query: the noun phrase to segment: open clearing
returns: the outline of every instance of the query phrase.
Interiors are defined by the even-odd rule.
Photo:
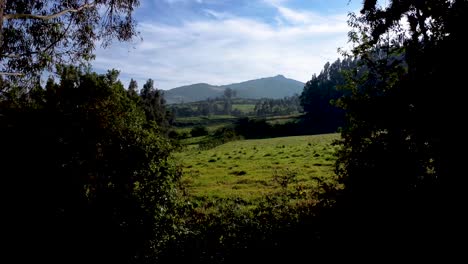
[[[252,140],[243,140],[230,142],[208,150],[199,150],[196,145],[187,146],[182,152],[176,153],[175,158],[183,165],[183,175],[182,182],[191,196],[196,199],[225,198],[240,198],[246,201],[251,201],[279,189],[279,184],[274,181],[275,175],[296,174],[295,182],[289,185],[290,188],[302,187],[306,191],[315,189],[323,182],[330,184],[336,184],[336,177],[333,171],[336,158],[334,154],[336,149],[330,143],[339,138],[339,134],[326,134],[324,135],[300,136]]]

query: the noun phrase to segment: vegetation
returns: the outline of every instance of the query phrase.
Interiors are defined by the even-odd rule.
[[[231,98],[225,97],[221,98],[209,99],[201,101],[171,105],[170,108],[173,112],[176,118],[183,120],[188,117],[206,116],[210,117],[229,116],[241,117],[254,116],[275,116],[296,114],[302,112],[298,95],[296,95],[289,97],[285,97],[281,99],[270,99],[266,98],[260,99],[249,99]],[[225,91],[230,91],[229,88]]]
[[[72,66],[60,67],[60,82],[49,79],[45,88],[37,86],[26,97],[2,98],[0,119],[2,154],[2,168],[11,197],[20,197],[10,201],[15,223],[8,223],[18,228],[14,236],[30,238],[18,245],[37,259],[57,260],[65,259],[106,261],[125,263],[153,258],[157,252],[159,244],[166,240],[171,228],[171,215],[166,213],[174,204],[175,185],[181,173],[168,156],[173,148],[160,129],[152,120],[146,119],[144,109],[128,96],[121,83],[117,80],[118,72],[112,70],[103,75],[86,72]]]
[[[365,0],[360,14],[350,14],[352,50],[344,53],[345,59],[325,64],[323,71],[308,82],[299,98],[290,93],[303,88],[301,83],[279,76],[219,87],[199,83],[192,92],[217,93],[211,99],[168,107],[164,96],[150,78],[139,92],[137,82],[132,79],[127,90],[118,79],[119,72],[111,70],[104,74],[95,73],[83,63],[92,59],[96,40],[107,45],[111,39],[128,40],[136,35],[132,12],[140,1],[10,1],[0,0],[0,156],[6,205],[4,209],[7,231],[3,236],[10,259],[19,262],[187,263],[287,262],[297,262],[296,258],[335,260],[332,256],[342,252],[348,262],[354,256],[347,251],[366,255],[372,253],[398,257],[407,253],[440,252],[447,246],[457,246],[464,227],[465,183],[460,138],[452,135],[461,129],[463,98],[455,92],[464,79],[466,57],[465,46],[468,2],[455,0],[437,1],[398,0],[383,6],[372,0]],[[56,73],[44,85],[40,81],[45,69]],[[275,99],[263,99],[265,91],[270,91]],[[309,135],[337,131],[342,134]],[[241,99],[248,92],[254,99]],[[299,102],[306,114],[301,116]]]
[[[344,88],[346,81],[346,75],[348,72],[356,67],[356,60],[349,58],[342,60],[339,59],[331,64],[327,62],[319,75],[313,75],[311,80],[307,82],[300,97],[300,103],[306,113],[306,117],[310,123],[313,123],[316,128],[324,132],[335,132],[337,128],[343,125],[344,121],[344,111],[336,106],[335,103],[339,98],[349,94],[348,90]]]
[[[453,95],[460,83],[464,82],[463,73],[467,67],[447,67],[466,60],[464,42],[468,5],[466,1],[424,1],[406,0],[402,1],[390,1],[389,5],[381,7],[374,1],[365,1],[360,14],[351,16],[349,22],[353,29],[349,35],[355,46],[349,55],[360,58],[361,62],[349,77],[347,84],[352,94],[340,100],[340,104],[347,113],[347,123],[342,133],[342,146],[337,165],[337,172],[346,186],[346,195],[342,203],[359,234],[347,229],[348,237],[364,237],[372,248],[382,245],[381,251],[391,241],[398,241],[403,247],[420,248],[425,252],[429,249],[447,248],[447,243],[455,245],[457,230],[463,229],[464,225],[458,222],[466,190],[461,158],[457,153],[459,140],[451,134],[458,129],[462,111],[461,98]]]
[[[198,125],[200,126],[195,126],[190,132],[191,136],[194,137],[198,137],[208,135],[208,130],[203,126],[202,126]]]
[[[44,69],[52,70],[55,65],[73,62],[77,64],[92,59],[96,42],[100,41],[106,47],[113,38],[122,41],[129,40],[136,35],[135,24],[132,14],[135,8],[139,5],[139,1],[131,0],[97,0],[92,2],[85,0],[62,1],[58,0],[18,0],[12,1],[0,0],[0,75],[17,80],[27,81],[30,85],[35,83]],[[108,10],[103,13],[99,10]]]
[[[274,175],[289,171],[293,172],[296,176],[296,182],[290,185],[291,188],[303,188],[304,193],[318,188],[324,181],[333,186],[336,180],[333,170],[335,158],[335,148],[331,144],[334,139],[339,139],[336,134],[325,135],[292,137],[255,140],[244,140],[231,142],[206,150],[201,150],[196,146],[190,146],[175,155],[184,168],[182,181],[190,195],[198,199],[233,198],[239,198],[245,201],[251,202],[279,189],[274,180]]]
[[[291,97],[286,97],[282,99],[260,99],[255,105],[254,111],[256,116],[272,116],[287,115],[301,113],[303,108],[300,105],[299,96],[295,95]]]
[[[319,250],[315,257],[320,258],[331,249],[320,236],[331,227],[325,219],[318,221],[316,216],[320,211],[330,209],[329,199],[324,195],[342,188],[333,172],[334,148],[331,144],[334,139],[338,138],[337,134],[326,135],[238,141],[228,143],[209,150],[200,150],[195,146],[191,146],[174,155],[184,165],[182,183],[184,209],[180,211],[178,219],[183,219],[181,225],[190,232],[180,233],[168,244],[167,249],[162,256],[162,261],[190,261],[198,263],[235,263],[246,259],[260,261],[277,261],[284,258],[301,260],[308,254],[306,248],[312,245]],[[314,224],[308,224],[312,219],[316,219]]]
[[[250,139],[255,138],[259,138],[282,137],[286,136],[309,135],[325,133],[331,131],[336,133],[336,128],[334,131],[329,128],[311,122],[302,116],[281,116],[267,119],[261,118],[243,118],[238,120],[235,124],[235,130],[237,134]]]
[[[168,130],[170,125],[173,121],[173,113],[166,109],[166,104],[162,91],[154,88],[154,83],[152,79],[148,79],[140,92],[139,97],[133,97],[139,104],[143,109],[145,113],[147,120],[156,124],[162,129],[166,132]],[[129,95],[131,95],[131,90],[136,88],[128,87]],[[136,82],[132,84],[136,86]]]

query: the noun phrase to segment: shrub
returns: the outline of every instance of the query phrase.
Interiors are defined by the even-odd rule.
[[[214,132],[212,136],[208,137],[208,139],[203,142],[199,145],[199,148],[204,150],[213,148],[228,142],[236,140],[240,138],[237,134],[236,134],[234,129],[229,127],[223,127],[218,129]]]
[[[208,135],[208,131],[205,126],[198,125],[198,126],[193,127],[190,133],[192,137],[195,137],[204,136]]]

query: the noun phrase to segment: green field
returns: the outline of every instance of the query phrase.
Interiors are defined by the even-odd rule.
[[[290,122],[294,122],[298,120],[299,118],[303,116],[304,115],[299,113],[297,114],[286,115],[280,116],[271,116],[265,117],[266,121],[271,124],[284,124]]]
[[[222,127],[231,125],[239,119],[239,117],[228,115],[214,115],[210,116],[187,117],[177,118],[174,124],[177,132],[182,133],[189,133],[194,126],[200,125],[205,126],[210,133]],[[303,114],[292,114],[293,115],[259,117],[255,116],[248,117],[254,119],[266,119],[268,123],[273,124],[282,124],[290,122],[294,122],[298,120]],[[244,104],[246,105],[234,105],[234,106],[242,108],[247,111],[251,107],[253,112],[254,105]]]
[[[237,119],[237,117],[229,115],[213,115],[211,116],[207,116],[187,117],[182,117],[175,119],[178,121],[176,122],[187,123],[195,123],[197,124],[205,122],[215,121],[220,121],[233,119]]]
[[[174,124],[177,132],[181,133],[185,132],[189,133],[194,126],[200,125],[204,126],[210,132],[212,132],[219,128],[233,124],[238,118],[234,116],[228,115],[214,115],[212,116],[207,116],[189,117],[177,118]]]
[[[303,136],[250,140],[243,140],[230,142],[209,150],[199,150],[196,145],[187,146],[182,152],[176,153],[175,157],[183,167],[183,175],[182,182],[188,191],[189,195],[199,199],[212,198],[240,198],[247,201],[251,201],[278,190],[280,186],[274,181],[275,175],[296,174],[296,180],[289,188],[302,188],[306,191],[311,191],[317,188],[322,181],[331,184],[336,184],[336,178],[333,172],[335,147],[331,145],[332,141],[339,138],[339,134],[327,134],[325,135]]]
[[[244,113],[250,113],[254,112],[255,106],[255,104],[233,104],[232,107],[233,110],[238,110]]]
[[[232,124],[233,123],[225,122],[221,122],[203,126],[207,129],[207,131],[211,133],[220,128],[228,126]],[[175,130],[180,133],[184,133],[184,132],[188,133],[196,126],[188,126],[184,127],[176,127]]]

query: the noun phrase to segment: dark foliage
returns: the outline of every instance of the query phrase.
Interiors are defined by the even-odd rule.
[[[146,119],[150,122],[154,122],[160,128],[162,132],[167,133],[170,126],[173,121],[173,116],[172,112],[166,109],[166,103],[163,94],[162,90],[154,88],[154,82],[152,79],[148,79],[141,90],[139,94],[140,98],[136,99],[145,113]],[[131,83],[128,92],[132,94],[131,86],[136,86],[136,83]]]
[[[311,80],[307,82],[300,97],[300,102],[305,112],[306,112],[308,121],[322,131],[335,131],[344,124],[345,115],[344,111],[335,105],[336,100],[347,94],[347,90],[342,89],[346,82],[346,73],[356,67],[356,61],[351,59],[338,60],[331,64],[327,62],[319,75],[313,75]]]
[[[460,84],[465,82],[466,65],[456,63],[468,59],[465,50],[468,7],[467,1],[390,1],[389,7],[378,7],[375,1],[366,1],[360,16],[351,15],[349,22],[354,29],[349,35],[356,45],[352,52],[362,62],[347,83],[353,93],[339,102],[347,112],[347,124],[342,132],[343,141],[337,171],[346,185],[346,194],[342,203],[347,211],[353,230],[348,229],[349,238],[354,239],[358,237],[367,241],[365,245],[382,253],[389,251],[390,241],[397,241],[401,254],[407,250],[414,254],[418,249],[425,253],[440,252],[447,247],[458,247],[457,233],[466,230],[461,216],[466,199],[466,179],[459,150],[463,140],[456,135],[460,130],[460,123],[463,118],[462,112],[463,98],[458,95]],[[406,28],[401,26],[404,17],[407,21]]]
[[[276,176],[281,187],[279,191],[267,196],[255,202],[255,209],[245,209],[249,204],[241,199],[233,199],[195,200],[191,199],[183,204],[179,209],[180,219],[184,219],[183,225],[186,231],[178,233],[161,256],[161,263],[185,262],[196,263],[214,263],[265,262],[272,263],[301,262],[312,256],[315,261],[332,260],[340,259],[340,254],[332,254],[339,242],[328,239],[328,232],[336,228],[327,217],[334,216],[329,213],[331,206],[329,197],[323,197],[316,193],[311,193],[305,198],[301,188],[292,189],[288,188],[288,184],[293,182],[295,174],[279,172]],[[295,201],[299,198],[300,202]]]
[[[117,79],[118,72],[110,71],[104,75],[83,72],[73,67],[61,67],[60,72],[61,81],[58,85],[50,78],[45,89],[38,86],[23,98],[0,98],[0,134],[2,174],[6,190],[4,194],[8,199],[5,217],[10,233],[3,238],[13,250],[8,252],[16,262],[28,261],[41,262],[138,263],[151,262],[172,227],[171,214],[166,213],[172,208],[175,183],[180,175],[178,170],[169,160],[171,146],[166,138],[157,133],[158,129],[147,123],[144,113],[127,94],[121,83]]]
[[[318,125],[311,120],[307,116],[298,118],[295,120],[284,123],[271,124],[265,119],[241,118],[236,121],[234,125],[235,133],[247,139],[269,138],[276,137],[307,135],[329,133],[333,133],[337,132],[337,129]]]
[[[203,126],[200,125],[193,127],[190,133],[192,137],[196,137],[208,135],[208,130]]]
[[[238,134],[237,136],[235,129],[231,126],[226,126],[228,127],[222,127],[214,131],[214,133],[205,138],[206,139],[199,144],[199,148],[203,150],[210,149],[228,142],[240,139],[241,138]]]

